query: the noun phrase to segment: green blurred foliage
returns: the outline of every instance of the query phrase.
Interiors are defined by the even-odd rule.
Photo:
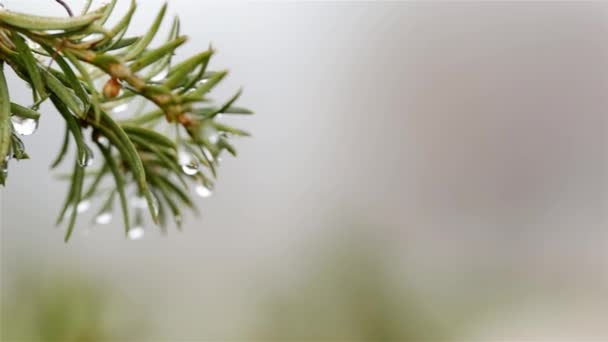
[[[43,276],[33,273],[29,276],[20,275],[14,283],[9,285],[3,284],[3,290],[0,319],[0,336],[2,341],[105,341],[132,340],[136,336],[141,337],[141,332],[146,330],[135,327],[143,328],[143,320],[134,315],[118,324],[120,317],[128,318],[127,314],[133,309],[125,305],[119,317],[112,317],[113,313],[109,312],[109,296],[107,290],[103,287],[88,280],[82,275],[58,276]]]
[[[258,323],[252,334],[258,341],[278,340],[335,341],[434,341],[450,339],[452,329],[443,324],[426,310],[423,299],[412,289],[392,277],[382,251],[369,249],[362,237],[356,237],[357,233],[353,230],[348,238],[332,238],[328,244],[320,249],[307,271],[297,275],[297,279],[282,289],[272,291],[260,305]]]

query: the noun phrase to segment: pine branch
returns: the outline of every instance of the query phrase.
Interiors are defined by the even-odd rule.
[[[166,4],[161,8],[151,26],[143,36],[124,37],[136,9],[135,1],[115,26],[104,26],[115,6],[116,0],[96,10],[73,16],[65,1],[55,0],[68,10],[70,18],[40,17],[0,9],[0,184],[6,184],[11,159],[20,160],[29,158],[20,137],[34,133],[40,114],[36,111],[42,103],[50,100],[66,123],[66,131],[60,151],[51,167],[56,168],[65,160],[71,143],[77,147],[69,189],[57,223],[68,220],[65,241],[70,238],[79,212],[89,206],[91,199],[101,197],[101,208],[96,220],[99,224],[108,223],[117,196],[119,201],[127,237],[138,238],[142,232],[143,210],[147,208],[150,217],[164,229],[169,216],[180,227],[183,209],[194,209],[190,188],[204,198],[211,194],[220,154],[224,151],[236,156],[236,151],[229,141],[234,136],[248,136],[246,132],[217,122],[221,114],[253,114],[248,110],[233,105],[241,94],[240,90],[222,105],[212,105],[208,93],[226,76],[227,71],[211,71],[207,68],[215,50],[210,48],[175,65],[171,59],[176,50],[188,40],[180,34],[179,19],[175,19],[166,43],[151,49],[150,43],[157,33],[166,13]],[[28,106],[11,102],[4,72],[4,65],[9,67],[32,88],[32,103]],[[116,114],[126,105],[133,106],[138,101],[155,106],[153,110],[143,113],[138,112],[126,119],[118,120]],[[98,169],[90,171],[94,153],[90,147],[94,145],[103,159]],[[110,192],[102,189],[103,183],[111,182]],[[132,189],[135,197],[128,197]]]

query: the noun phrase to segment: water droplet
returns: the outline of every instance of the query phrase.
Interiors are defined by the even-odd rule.
[[[180,226],[182,223],[182,216],[180,215],[175,215],[174,218],[175,221],[178,226]]]
[[[199,171],[199,165],[198,160],[188,153],[183,151],[179,151],[178,154],[178,161],[181,166],[183,173],[190,176],[197,174]]]
[[[95,223],[99,225],[103,225],[108,224],[112,221],[112,213],[110,212],[104,212],[100,214],[95,218]]]
[[[90,201],[88,200],[84,200],[80,202],[79,202],[76,208],[77,213],[82,213],[87,211],[90,207]]]
[[[88,167],[92,165],[94,161],[94,155],[92,151],[89,147],[85,145],[85,153],[80,156],[78,162],[80,167]]]
[[[147,209],[148,206],[147,201],[144,196],[133,196],[130,201],[133,208],[138,209]]]
[[[160,82],[164,80],[167,77],[168,73],[166,69],[164,70],[163,70],[153,77],[151,79],[152,82]]]
[[[128,232],[128,238],[131,240],[137,240],[142,239],[144,235],[144,231],[143,227],[139,226],[135,226],[137,227],[132,227]]]
[[[197,194],[198,195],[203,198],[205,198],[209,197],[213,194],[211,189],[202,184],[200,184],[196,186],[195,190]]]
[[[221,113],[219,113],[215,115],[216,119],[222,119],[223,118],[223,114]]]
[[[197,174],[199,171],[197,167],[191,164],[185,164],[181,166],[183,173],[190,176]]]
[[[129,106],[128,103],[124,103],[117,106],[112,109],[112,113],[116,114],[121,113],[127,110]]]
[[[211,144],[217,144],[219,140],[219,134],[217,130],[213,127],[209,125],[208,125],[203,128],[203,134],[206,138]]]
[[[38,127],[38,121],[30,118],[24,118],[16,116],[12,116],[11,119],[14,130],[20,135],[26,136],[30,135],[34,133]]]
[[[101,136],[97,138],[97,142],[102,145],[108,147],[110,144],[109,140],[105,137]]]
[[[200,79],[202,80],[198,81],[196,85],[199,86],[200,86],[208,82],[208,79]]]

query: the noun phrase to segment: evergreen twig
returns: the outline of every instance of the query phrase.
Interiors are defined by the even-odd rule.
[[[169,211],[179,227],[183,208],[192,208],[191,189],[205,198],[211,193],[219,156],[225,150],[234,155],[236,151],[229,141],[232,136],[248,136],[246,132],[217,122],[219,114],[253,114],[249,110],[233,105],[240,95],[240,90],[224,104],[213,106],[207,94],[226,76],[227,71],[209,71],[208,64],[215,51],[211,48],[176,64],[171,61],[176,49],[187,41],[187,37],[180,35],[179,21],[175,18],[167,41],[154,49],[149,45],[157,33],[166,13],[166,5],[162,6],[151,26],[142,36],[125,37],[137,5],[133,0],[129,9],[112,28],[105,25],[115,6],[117,0],[90,12],[89,2],[82,14],[75,16],[64,1],[56,0],[70,14],[69,18],[44,17],[18,13],[0,8],[0,185],[6,184],[10,159],[19,160],[29,158],[19,136],[34,133],[39,115],[37,111],[41,103],[50,99],[66,123],[66,132],[60,152],[51,167],[56,167],[64,160],[72,141],[76,147],[76,157],[69,190],[58,220],[69,219],[65,241],[70,238],[78,213],[88,206],[89,198],[103,196],[101,214],[106,222],[117,193],[127,236],[139,236],[142,206],[147,208],[153,221],[164,226]],[[32,103],[28,106],[11,102],[3,65],[9,67],[32,88]],[[114,112],[137,99],[142,99],[156,107],[147,113],[135,113],[129,118],[118,120]],[[89,172],[93,157],[92,145],[97,147],[103,160],[97,171]],[[109,179],[113,181],[113,192],[102,192],[100,184]],[[127,195],[133,188],[135,197],[128,199]],[[175,137],[162,132],[176,131]],[[166,130],[167,125],[174,126],[176,130]],[[131,213],[128,203],[137,208]]]

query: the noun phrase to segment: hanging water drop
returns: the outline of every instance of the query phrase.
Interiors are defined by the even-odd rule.
[[[192,155],[188,153],[183,151],[179,151],[178,154],[178,161],[181,167],[184,174],[191,176],[197,174],[199,171],[199,164],[197,160]]]
[[[206,198],[211,196],[212,194],[212,190],[204,185],[202,184],[200,184],[196,186],[195,190],[197,194],[198,195],[203,198]]]
[[[97,138],[97,142],[102,145],[106,147],[109,147],[110,143],[108,139],[105,137],[101,136]]]
[[[175,215],[174,218],[175,221],[178,226],[181,226],[182,222],[182,216],[178,214],[179,215]]]
[[[16,116],[12,116],[11,119],[14,130],[20,135],[26,136],[30,135],[34,133],[38,127],[38,121],[34,119],[28,118],[24,118]]]
[[[213,144],[217,144],[219,141],[219,135],[215,132],[207,137],[210,143],[211,142]]]
[[[144,231],[143,227],[139,226],[135,226],[137,227],[132,227],[128,232],[128,238],[131,240],[137,240],[142,239],[144,235]]]
[[[198,81],[196,85],[199,86],[200,86],[208,82],[208,79],[204,78],[206,79],[200,79],[202,80]]]
[[[95,218],[95,223],[99,225],[103,225],[108,224],[112,221],[112,213],[110,212],[104,212],[100,214]]]
[[[192,163],[188,164],[185,164],[181,165],[182,170],[184,174],[191,176],[197,174],[199,171],[197,167]]]
[[[88,167],[92,165],[94,161],[94,155],[92,151],[89,147],[85,145],[84,147],[85,149],[85,153],[79,156],[79,158],[78,162],[80,167]]]
[[[206,138],[211,144],[217,144],[219,140],[219,132],[213,126],[207,125],[203,128],[203,134]]]
[[[215,115],[216,119],[221,120],[223,118],[223,114],[221,113],[219,113]]]
[[[112,113],[116,114],[121,113],[127,110],[129,106],[128,103],[124,103],[117,106],[112,109]]]
[[[84,201],[79,202],[76,208],[77,213],[82,213],[87,211],[90,207],[90,201],[86,200],[82,200]]]

